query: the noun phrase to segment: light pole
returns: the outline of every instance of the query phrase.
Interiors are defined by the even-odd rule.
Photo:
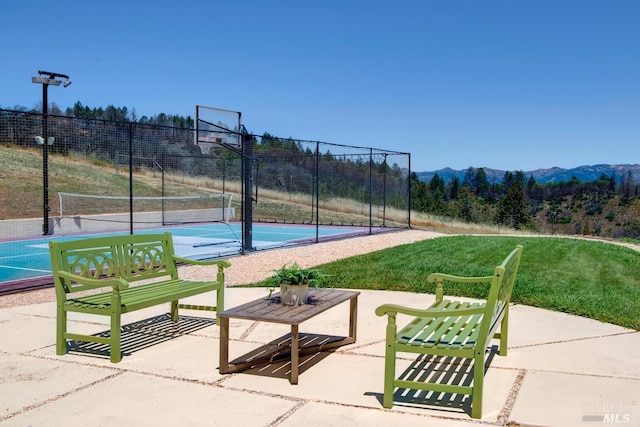
[[[53,144],[53,138],[49,139],[47,134],[48,130],[48,85],[59,86],[63,81],[56,78],[61,78],[65,79],[63,87],[68,87],[71,83],[68,75],[38,70],[39,77],[32,77],[32,83],[38,84],[42,84],[43,89],[42,112],[42,131],[43,133],[41,137],[36,137],[36,141],[43,146],[43,226],[43,235],[48,235],[52,234],[49,228],[49,215],[48,192],[48,145]]]

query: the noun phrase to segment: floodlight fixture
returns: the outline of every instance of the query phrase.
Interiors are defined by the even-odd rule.
[[[50,85],[58,86],[62,83],[65,88],[69,86],[71,82],[68,75],[58,73],[39,70],[38,72],[39,76],[31,78],[33,83]],[[66,81],[59,80],[57,78],[64,79]]]
[[[40,77],[32,77],[32,83],[46,84],[48,85],[59,86],[62,82],[61,80],[53,79],[54,78]]]
[[[47,136],[48,118],[48,89],[49,85],[58,86],[62,83],[65,88],[71,84],[68,75],[53,72],[38,70],[38,76],[32,77],[32,83],[38,84],[42,84],[43,89],[42,112],[42,136],[36,136],[35,139],[38,144],[42,145],[43,161],[43,234],[46,235],[52,234],[49,225],[48,183],[48,146],[54,144],[54,137]],[[65,79],[64,82],[58,79]]]

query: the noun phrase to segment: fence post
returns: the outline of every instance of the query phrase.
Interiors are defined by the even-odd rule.
[[[252,177],[253,155],[253,136],[246,133],[241,134],[242,142],[242,151],[243,187],[243,206],[244,215],[242,239],[242,247],[243,251],[249,251],[253,250],[252,237],[252,224],[253,218],[252,211],[253,175]]]
[[[134,166],[133,157],[133,124],[131,121],[129,124],[129,200],[130,222],[130,234],[133,235],[134,233],[134,227],[133,196],[134,198],[133,189],[133,164]]]
[[[319,163],[320,157],[319,142],[316,142],[316,166],[315,175],[316,175],[314,192],[315,190],[315,205],[316,227],[316,243],[320,242],[319,241],[319,222],[320,224],[319,217]]]

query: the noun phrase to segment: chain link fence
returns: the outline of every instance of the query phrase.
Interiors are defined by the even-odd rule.
[[[43,115],[31,112],[0,110],[0,186],[3,206],[0,210],[1,239],[37,237],[43,234],[63,235],[104,231],[133,231],[160,225],[229,221],[295,224],[403,228],[410,227],[410,193],[409,188],[410,154],[389,150],[263,135],[243,134],[244,145],[251,144],[252,160],[248,162],[243,150],[233,150],[221,145],[194,144],[194,129],[133,122],[87,119],[57,115],[47,115],[47,135],[54,138],[52,145],[39,145],[35,138],[42,135]],[[251,211],[247,211],[246,197],[250,197]],[[47,204],[42,197],[46,186],[48,195]]]

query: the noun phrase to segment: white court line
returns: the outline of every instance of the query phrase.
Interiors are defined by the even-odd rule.
[[[31,271],[37,272],[52,273],[52,271],[50,270],[45,270],[29,268],[17,267],[0,265],[0,268],[12,269],[16,270]]]
[[[0,260],[5,260],[19,258],[33,257],[40,256],[44,253],[31,253],[29,254],[23,254],[11,256],[0,256]]]

